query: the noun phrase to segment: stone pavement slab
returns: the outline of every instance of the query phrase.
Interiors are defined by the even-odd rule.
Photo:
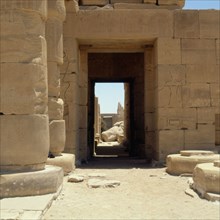
[[[42,219],[43,214],[46,212],[51,205],[53,201],[54,200],[55,200],[61,191],[61,186],[57,193],[55,193],[44,195],[36,196],[20,197],[8,198],[4,198],[0,200],[0,219],[3,220],[37,220]]]

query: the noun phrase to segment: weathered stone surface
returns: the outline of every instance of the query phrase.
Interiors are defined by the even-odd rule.
[[[64,108],[64,104],[63,100],[59,98],[57,99],[58,98],[53,98],[49,97],[48,102],[48,111],[49,119],[52,120],[59,120],[63,119]]]
[[[178,4],[178,0],[158,0],[158,4],[161,5],[177,5]]]
[[[10,197],[31,196],[38,195],[42,195],[56,192],[62,184],[63,178],[63,172],[62,168],[53,166],[46,166],[44,170],[31,172],[23,172],[11,174],[10,173],[6,174],[1,174],[0,177],[0,196],[1,198]]]
[[[158,92],[158,94],[156,106],[160,108],[166,107],[173,108],[178,108],[182,107],[182,87],[180,86],[165,86],[157,89],[156,92]]]
[[[89,179],[87,184],[89,188],[114,188],[120,185],[120,181],[114,180],[107,180],[93,179]]]
[[[186,173],[192,174],[197,164],[214,162],[214,161],[219,159],[220,155],[219,154],[209,155],[196,155],[186,156],[182,156],[179,154],[175,154],[171,155],[168,155],[166,159],[166,163],[167,167],[166,171],[171,174],[174,175],[178,175]]]
[[[161,161],[165,159],[167,155],[172,153],[176,153],[183,149],[184,145],[184,131],[182,130],[162,130],[164,131],[160,131],[156,132],[157,136],[157,147],[159,150],[160,159]]]
[[[180,39],[164,38],[158,38],[156,44],[156,57],[157,61],[155,61],[159,64],[181,64],[181,54],[180,43]]]
[[[213,163],[203,163],[205,164],[200,164],[195,167],[193,175],[193,179],[194,183],[193,182],[193,187],[203,198],[205,193],[215,193],[220,194],[220,184],[219,186],[220,178],[220,169],[219,167],[215,167]]]
[[[215,40],[205,39],[182,39],[181,43],[182,51],[182,64],[204,64],[208,63],[210,65],[216,64],[216,59],[215,44]],[[201,52],[202,50],[202,54]]]
[[[88,111],[88,107],[86,106],[79,106],[79,128],[82,129],[86,129],[87,127],[88,121],[87,123]]]
[[[126,40],[128,39],[137,40],[141,40],[151,39],[157,37],[173,37],[173,15],[171,11],[167,10],[148,10],[148,13],[144,10],[136,10],[132,11],[128,10],[88,10],[86,11],[79,11],[76,15],[71,13],[70,18],[71,16],[72,21],[68,23],[68,21],[64,27],[64,32],[70,37],[81,38],[84,36],[90,36],[91,39],[122,39]],[[73,30],[72,26],[73,22],[75,24],[75,28]],[[133,18],[130,20],[126,19],[129,17]],[[101,15],[102,19],[98,19]],[[114,25],[111,24],[114,23]]]
[[[220,40],[218,39],[216,39],[216,62],[219,66],[220,64]]]
[[[46,69],[44,66],[32,64],[14,63],[0,63],[0,70],[1,90],[0,97],[1,103],[0,108],[0,112],[3,112],[5,114],[43,114],[47,113],[47,95],[48,97],[47,88],[47,82]]]
[[[142,3],[142,0],[110,0],[110,3]]]
[[[102,179],[106,178],[106,174],[104,173],[91,173],[87,175],[89,176],[87,177],[92,178],[98,178]]]
[[[81,5],[96,5],[103,6],[109,4],[109,0],[82,0],[81,3]]]
[[[36,12],[45,19],[46,19],[47,15],[47,3],[45,0],[41,0],[35,1],[36,0],[16,1],[10,1],[10,2],[7,0],[1,0],[0,5],[1,15],[2,13],[2,11],[8,11],[17,9],[18,10],[30,10]]]
[[[152,4],[156,4],[156,0],[144,0],[143,3]]]
[[[220,145],[220,130],[216,130],[218,131],[215,131],[215,143],[216,145]]]
[[[157,129],[162,130],[170,129],[173,130],[183,129],[192,130],[196,129],[197,117],[197,113],[195,108],[158,108],[157,113]]]
[[[66,139],[65,132],[65,121],[63,120],[52,120],[49,125],[50,133],[50,152],[55,156],[59,156],[64,149],[65,143],[65,137]]]
[[[115,123],[113,127],[103,132],[102,131],[101,137],[102,135],[102,140],[106,142],[111,141],[109,142],[113,141],[117,141],[118,136],[123,135],[124,133],[124,122],[122,121],[120,122]]]
[[[73,154],[62,153],[60,156],[57,156],[53,158],[48,158],[46,162],[47,165],[51,165],[61,167],[63,169],[64,173],[64,175],[65,175],[71,172],[75,169],[75,155]]]
[[[220,89],[219,84],[215,83],[216,84],[210,84],[211,100],[211,106],[218,107],[220,106]]]
[[[199,64],[201,65],[187,65],[186,68],[186,82],[189,83],[215,83],[219,81],[219,66],[217,65]]]
[[[48,117],[45,115],[0,115],[0,152],[1,150],[0,159],[1,171],[20,170],[36,170],[43,169],[48,156],[49,146],[49,134]]]
[[[219,28],[220,23],[219,18],[219,10],[200,10],[199,13],[200,32],[200,38],[218,38],[220,37]]]
[[[208,156],[216,154],[212,151],[198,150],[182,150],[181,152],[180,150],[180,155],[183,156],[196,156],[194,155],[201,156]]]
[[[196,10],[176,10],[174,13],[174,37],[177,38],[199,38],[199,33],[200,35],[199,28],[199,12]],[[162,2],[164,0],[160,1]]]
[[[186,81],[186,72],[187,74],[186,67],[183,65],[158,65],[157,68],[157,73],[156,75],[157,79],[156,83],[158,87],[166,86],[170,86],[185,85]],[[151,83],[152,85],[152,82]]]
[[[207,107],[203,108],[198,108],[197,111],[198,123],[207,123],[211,124],[215,123],[215,114],[217,111],[217,109],[215,108],[210,107]]]
[[[207,107],[211,106],[210,88],[209,84],[190,84],[186,86],[183,86],[182,91],[183,107]]]
[[[185,133],[185,149],[207,149],[214,149],[215,137],[215,126],[212,124],[199,124],[197,130],[186,130]]]
[[[85,181],[84,180],[84,176],[83,175],[75,174],[71,174],[70,176],[69,174],[68,181],[68,182],[72,182],[77,183]]]
[[[49,18],[54,18],[54,17],[62,21],[64,21],[66,13],[65,5],[64,0],[48,0],[48,18],[51,19]]]
[[[56,62],[61,65],[63,62],[63,30],[63,23],[61,20],[57,19],[48,19],[46,25],[46,30],[47,48],[47,58],[48,62]],[[53,0],[50,1],[53,2]]]
[[[60,68],[57,64],[56,62],[48,62],[48,96],[51,97],[59,97],[60,93]]]

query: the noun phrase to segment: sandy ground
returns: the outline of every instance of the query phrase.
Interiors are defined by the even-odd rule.
[[[199,198],[197,194],[191,191],[191,197],[185,193],[186,189],[190,190],[187,183],[189,177],[184,177],[172,176],[166,173],[164,168],[153,168],[145,163],[145,161],[125,158],[96,158],[83,166],[76,169],[74,173],[86,175],[93,173],[105,173],[107,179],[117,180],[121,181],[121,185],[115,188],[100,188],[92,189],[87,186],[87,180],[80,183],[73,183],[67,182],[67,177],[64,178],[63,190],[58,198],[44,216],[44,220],[48,220],[95,219],[99,220],[106,219],[130,219],[134,220],[151,219],[180,219],[184,220],[193,219],[204,219],[209,220],[220,219],[220,202],[212,202]]]

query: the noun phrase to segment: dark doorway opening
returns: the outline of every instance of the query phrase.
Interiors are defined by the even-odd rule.
[[[88,144],[90,151],[90,158],[99,155],[110,155],[140,157],[145,157],[145,145],[144,122],[144,53],[89,53],[88,56]],[[126,139],[126,144],[122,147],[126,146],[126,149],[123,148],[123,154],[121,149],[113,154],[111,149],[109,152],[101,148],[97,149],[95,126],[95,110],[96,106],[95,91],[95,84],[100,83],[114,83],[118,82],[124,83],[125,93],[125,100],[124,104],[126,115],[124,122]]]

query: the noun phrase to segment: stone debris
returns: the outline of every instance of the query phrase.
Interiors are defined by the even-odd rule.
[[[85,181],[84,180],[84,176],[83,175],[71,174],[68,178],[68,182],[72,182],[77,183]]]
[[[185,190],[185,194],[193,198],[194,198],[194,194],[195,195],[194,191],[188,188]]]
[[[114,180],[107,180],[93,179],[89,179],[87,184],[89,188],[114,188],[120,185],[120,181]]]
[[[102,179],[106,178],[106,174],[102,173],[92,173],[87,175],[89,176],[87,177],[92,178],[102,178]]]

